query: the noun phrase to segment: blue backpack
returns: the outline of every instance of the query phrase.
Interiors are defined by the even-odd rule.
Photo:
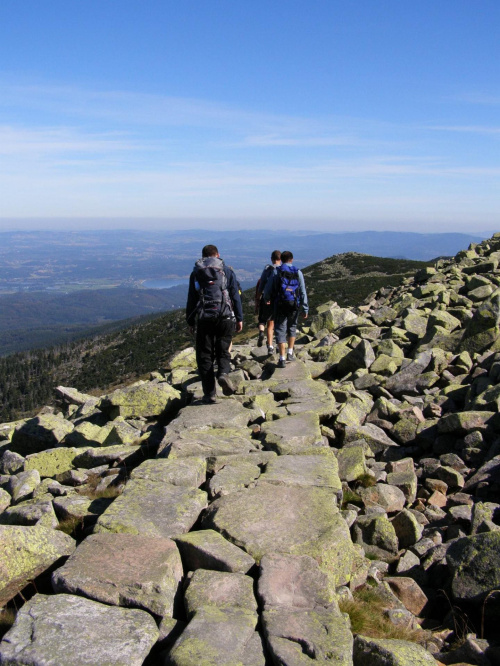
[[[289,264],[277,268],[277,275],[279,280],[277,298],[279,309],[285,313],[291,313],[298,309],[299,303],[298,293],[299,287],[298,269]]]

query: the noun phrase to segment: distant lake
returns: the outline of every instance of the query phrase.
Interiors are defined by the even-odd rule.
[[[142,284],[143,287],[149,289],[167,289],[175,286],[184,285],[188,285],[189,281],[185,279],[151,279],[149,280],[145,280]]]

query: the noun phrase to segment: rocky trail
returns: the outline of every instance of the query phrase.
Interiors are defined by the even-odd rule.
[[[0,426],[0,602],[8,612],[17,607],[17,617],[0,644],[0,665],[244,665],[327,663],[360,666],[417,666],[427,664],[500,665],[500,501],[500,239],[499,235],[420,272],[396,289],[381,289],[354,311],[325,303],[301,335],[295,360],[282,369],[255,342],[233,348],[235,394],[203,406],[192,348],[175,354],[167,368],[145,380],[97,399],[66,387],[56,388],[57,404],[33,418]],[[371,596],[370,623],[358,629],[356,615],[363,593]]]

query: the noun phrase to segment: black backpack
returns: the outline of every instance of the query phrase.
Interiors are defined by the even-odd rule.
[[[234,318],[234,314],[227,286],[227,277],[224,268],[224,264],[221,259],[214,257],[207,257],[196,262],[194,269],[195,277],[195,285],[199,293],[198,312],[198,319],[209,320]]]
[[[282,265],[276,269],[279,280],[277,288],[277,298],[279,310],[284,313],[291,313],[298,309],[299,302],[298,297],[299,284],[298,269],[291,265],[286,264],[286,271]]]

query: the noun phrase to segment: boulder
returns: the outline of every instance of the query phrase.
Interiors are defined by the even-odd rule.
[[[201,512],[207,505],[207,496],[205,492],[197,489],[160,483],[144,479],[136,479],[128,482],[122,495],[116,498],[98,519],[95,529],[95,533],[106,532],[118,532],[170,538],[174,535],[188,532],[198,518]]]
[[[431,654],[418,644],[402,640],[370,638],[358,634],[354,641],[354,666],[436,666],[436,662]]]
[[[206,462],[205,458],[188,457],[190,458],[172,459],[159,459],[147,460],[142,463],[131,472],[130,479],[142,479],[160,483],[197,488],[205,482],[206,478]]]
[[[63,594],[52,596],[37,594],[22,607],[12,628],[8,631],[0,645],[0,662],[5,665],[24,664],[63,664],[67,666],[81,666],[85,664],[99,664],[113,666],[141,666],[156,641],[159,633],[155,622],[149,614],[141,610],[112,607],[77,596]]]
[[[103,397],[98,406],[109,418],[114,419],[119,416],[126,418],[144,417],[148,418],[168,416],[179,406],[180,392],[165,382],[155,380],[130,386],[122,389],[118,389]]]
[[[277,485],[312,487],[324,487],[332,490],[341,497],[342,485],[339,477],[337,460],[334,455],[303,455],[297,456],[281,455],[267,463],[265,473],[260,476],[258,483],[269,483]]]
[[[79,452],[77,448],[61,447],[58,447],[45,451],[33,454],[27,456],[24,465],[24,471],[37,470],[41,478],[53,477],[57,474],[67,471],[73,468],[73,463]]]
[[[182,564],[178,550],[174,542],[168,539],[128,534],[94,534],[84,540],[63,566],[55,571],[52,576],[52,584],[55,592],[59,593],[78,594],[110,605],[140,608],[160,617],[173,615],[174,603],[183,574]]]
[[[193,531],[183,535],[173,537],[179,549],[186,571],[194,571],[198,569],[205,569],[246,574],[255,564],[255,560],[243,550],[224,538],[220,533],[210,529],[198,531]]]
[[[451,586],[453,597],[456,601],[466,601],[479,604],[483,602],[489,592],[500,588],[500,532],[495,531],[468,536],[458,539],[451,544],[446,553],[446,560],[451,572],[452,578]]]
[[[12,435],[12,439],[9,449],[24,456],[42,451],[59,446],[66,436],[71,433],[74,427],[72,423],[68,421],[61,416],[53,414],[41,414],[36,417],[26,420],[16,427]]]
[[[283,418],[263,424],[262,428],[263,442],[266,449],[274,451],[280,455],[313,452],[315,448],[321,447],[325,446],[321,433],[319,422],[319,416],[313,412],[305,412],[300,414]]]
[[[29,582],[48,569],[61,558],[70,555],[76,547],[74,539],[59,531],[37,526],[30,527],[18,526],[0,526],[0,605],[4,605],[26,586]]]
[[[206,606],[213,606],[219,609],[240,609],[257,614],[257,604],[253,591],[253,579],[243,574],[197,569],[192,576],[185,592],[184,601],[187,615],[190,619],[196,612]]]

